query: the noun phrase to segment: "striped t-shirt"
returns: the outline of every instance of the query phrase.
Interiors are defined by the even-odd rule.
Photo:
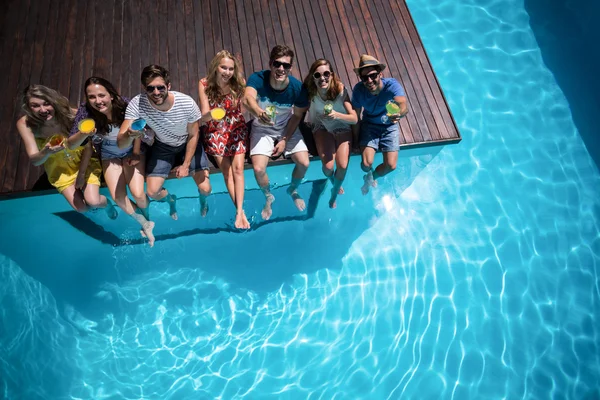
[[[153,129],[156,134],[156,139],[165,144],[172,146],[179,146],[187,142],[188,135],[187,128],[187,124],[196,122],[202,117],[198,105],[191,97],[179,92],[174,91],[170,91],[174,96],[174,102],[172,107],[167,111],[162,111],[158,110],[151,105],[147,95],[141,94],[134,97],[128,104],[125,115],[125,119],[130,120],[141,118],[145,119],[149,127]]]

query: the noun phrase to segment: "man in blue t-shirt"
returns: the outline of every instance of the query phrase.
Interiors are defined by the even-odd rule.
[[[272,205],[274,198],[270,191],[266,167],[271,157],[277,157],[283,153],[291,158],[296,165],[292,173],[292,181],[288,190],[298,210],[303,211],[305,207],[305,202],[298,194],[297,189],[305,175],[309,165],[308,151],[298,127],[302,117],[309,105],[308,93],[299,80],[290,75],[294,57],[294,53],[288,46],[278,45],[271,50],[269,65],[270,69],[253,73],[248,79],[244,99],[244,106],[254,117],[251,127],[250,144],[250,151],[255,177],[259,186],[265,195],[266,202],[261,214],[263,219],[268,220],[272,214]]]
[[[376,186],[376,179],[390,173],[396,168],[400,138],[399,120],[408,113],[406,96],[404,90],[399,82],[392,78],[382,78],[382,72],[387,66],[370,55],[362,54],[358,66],[354,70],[362,81],[354,85],[352,103],[360,119],[358,124],[352,126],[354,138],[358,138],[362,154],[361,168],[366,173],[364,177],[363,194],[367,194],[370,188]],[[383,162],[373,170],[372,166],[377,149],[383,152]]]

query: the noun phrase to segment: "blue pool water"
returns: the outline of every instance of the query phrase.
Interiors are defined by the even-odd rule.
[[[82,217],[70,212],[59,195],[0,201],[0,397],[14,399],[463,399],[599,399],[600,358],[599,337],[600,175],[576,128],[567,101],[551,72],[546,68],[521,1],[412,1],[408,4],[464,139],[459,145],[402,152],[397,171],[366,197],[361,196],[358,160],[352,159],[346,189],[335,211],[328,210],[326,195],[318,199],[320,166],[313,164],[300,193],[311,200],[310,215],[297,213],[284,194],[290,167],[275,168],[270,174],[277,185],[274,222],[261,225],[256,218],[261,202],[248,173],[247,214],[255,216],[255,229],[244,234],[231,231],[233,208],[218,176],[213,177],[216,194],[211,197],[208,220],[200,219],[191,181],[170,181],[168,187],[181,196],[179,221],[171,222],[162,205],[151,205],[158,239],[154,250],[140,243],[133,224],[122,215],[112,223],[101,212]]]

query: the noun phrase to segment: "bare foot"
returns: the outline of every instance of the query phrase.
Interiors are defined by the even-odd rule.
[[[116,208],[112,203],[112,202],[107,199],[107,206],[105,207],[105,211],[110,220],[114,220],[117,218],[118,214],[118,212]]]
[[[361,191],[363,195],[366,195],[369,191],[371,187],[375,187],[377,186],[377,182],[373,179],[373,175],[371,170],[369,172],[365,174],[363,178],[365,184],[361,187]]]
[[[337,194],[335,193],[335,189],[334,187],[331,191],[331,197],[329,201],[329,206],[331,209],[335,209],[337,206],[336,202],[337,196],[338,193],[339,195],[339,190]]]
[[[208,204],[205,197],[201,196],[200,198],[201,216],[204,217],[207,215],[209,209]]]
[[[264,207],[261,213],[261,217],[265,220],[269,220],[272,214],[272,209],[271,204],[275,201],[275,197],[271,194],[266,195],[266,202]]]
[[[242,211],[241,215],[240,213],[236,214],[236,217],[234,226],[238,229],[248,229],[250,228],[250,224],[247,219],[245,213]]]
[[[343,188],[343,187],[340,186],[338,193],[339,195],[343,195],[345,192]]]
[[[153,229],[155,225],[155,223],[151,221],[149,221],[143,225],[142,229],[140,232],[142,236],[148,239],[149,244],[152,248],[155,242],[155,238],[153,234]]]
[[[177,199],[175,195],[174,194],[170,194],[167,200],[168,204],[169,202],[170,211],[170,215],[173,220],[178,220],[178,217],[176,207],[176,201]]]
[[[300,196],[295,189],[292,192],[288,187],[287,193],[291,196],[293,200],[295,205],[299,211],[304,211],[306,207],[305,208],[305,203],[303,199]]]

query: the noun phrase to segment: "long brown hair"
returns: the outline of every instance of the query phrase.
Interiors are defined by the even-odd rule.
[[[63,129],[63,133],[69,133],[74,120],[74,114],[70,106],[68,99],[55,90],[42,85],[33,85],[27,86],[23,92],[21,108],[26,118],[26,124],[33,130],[40,128],[45,122],[32,112],[29,106],[30,99],[34,97],[41,99],[51,104],[54,109],[54,118]]]
[[[86,100],[86,108],[88,112],[92,117],[96,123],[98,132],[103,133],[109,133],[109,122],[107,116],[98,111],[91,106],[87,97],[87,88],[91,85],[98,85],[103,86],[112,98],[112,107],[111,124],[120,126],[124,120],[126,107],[127,105],[123,99],[111,83],[105,79],[100,77],[89,77],[84,84],[84,92]]]
[[[333,70],[331,64],[328,60],[324,59],[317,59],[311,66],[307,76],[304,81],[304,83],[308,91],[310,101],[311,99],[318,95],[318,89],[314,81],[313,75],[318,67],[325,65],[328,66],[331,73],[330,81],[329,86],[326,93],[326,100],[335,100],[342,90],[343,85]]]
[[[223,94],[217,82],[217,76],[219,64],[223,58],[228,58],[232,60],[234,64],[234,69],[233,74],[228,83],[232,94],[236,102],[243,96],[245,87],[245,80],[241,68],[240,61],[232,54],[226,50],[220,50],[211,61],[206,80],[207,80],[206,93],[209,100],[214,102],[221,98]]]

